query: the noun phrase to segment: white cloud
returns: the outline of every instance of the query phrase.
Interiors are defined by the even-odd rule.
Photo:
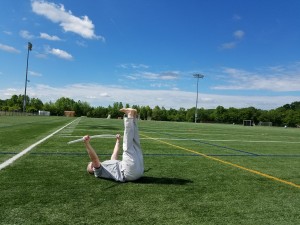
[[[140,72],[127,76],[127,78],[134,80],[142,79],[151,80],[174,80],[178,79],[180,73],[177,71],[166,71],[158,73],[149,72],[145,71],[141,72]]]
[[[105,92],[106,93],[101,93],[100,96],[103,97],[110,97],[110,95],[109,94]]]
[[[227,42],[229,43],[224,43],[221,45],[221,49],[232,49],[236,47],[236,42]]]
[[[118,66],[124,69],[148,69],[149,67],[148,65],[142,64],[138,64],[130,63],[128,64],[124,63],[126,64],[121,64]]]
[[[0,50],[1,50],[12,53],[20,53],[20,51],[15,48],[11,46],[5,45],[0,43]]]
[[[279,66],[274,66],[267,68],[262,68],[255,71],[250,71],[242,70],[234,68],[225,68],[220,72],[223,74],[222,77],[218,77],[225,83],[221,85],[214,86],[213,89],[222,90],[265,90],[277,92],[281,92],[300,91],[300,65],[296,63],[295,64],[289,65],[285,67]]]
[[[50,36],[49,34],[45,33],[40,33],[40,38],[49,40],[53,41],[57,41],[62,40],[60,38],[54,35],[55,36]]]
[[[81,40],[79,41],[78,39],[76,42],[77,45],[83,47],[87,47],[87,46],[86,42],[85,42]]]
[[[32,71],[28,71],[29,75],[39,77],[43,76],[41,75],[43,74],[36,72]]]
[[[149,106],[153,108],[157,105],[161,107],[178,109],[181,107],[188,109],[189,108],[195,107],[195,93],[191,92],[170,90],[153,90],[131,89],[126,89],[118,87],[112,87],[99,84],[72,84],[60,87],[55,87],[39,84],[41,85],[31,85],[28,89],[28,95],[32,98],[40,98],[44,103],[50,101],[54,102],[61,97],[68,97],[77,101],[79,100],[88,102],[93,106],[106,106],[111,105],[115,102],[120,102],[127,103],[131,105]],[[202,107],[207,109],[211,108],[215,108],[220,105],[226,108],[232,107],[239,108],[248,107],[252,106],[261,109],[273,109],[295,101],[299,101],[299,96],[265,96],[261,95],[253,96],[240,96],[226,95],[206,94],[199,92],[199,99],[198,108]],[[0,99],[6,99],[11,97],[11,95],[23,93],[23,88],[18,89],[8,89],[0,90]]]
[[[73,58],[73,56],[65,51],[63,50],[58,49],[54,48],[51,49],[47,51],[49,52],[49,53],[54,55],[60,58],[62,58],[68,60],[72,60]]]
[[[94,25],[92,21],[87,16],[83,16],[80,18],[73,15],[71,11],[65,11],[64,5],[60,4],[60,5],[42,0],[32,0],[32,8],[33,12],[37,14],[45,17],[55,23],[59,23],[65,32],[72,32],[78,34],[84,38],[91,39],[96,39],[100,40],[105,41],[104,37],[98,36],[94,33]]]
[[[238,30],[234,32],[233,35],[236,39],[242,39],[244,37],[245,33],[245,32],[241,30]]]
[[[145,72],[138,74],[141,75],[144,79],[155,80],[159,79],[161,77],[160,74],[156,73],[148,72]]]
[[[224,43],[221,45],[221,49],[231,49],[235,48],[240,41],[244,38],[245,34],[245,32],[241,30],[237,30],[233,32],[233,37],[236,39],[233,41]]]
[[[240,15],[236,14],[233,15],[233,20],[238,21],[242,19],[242,17]]]
[[[8,35],[12,35],[12,32],[8,31],[4,31],[2,32]]]
[[[36,53],[35,57],[43,59],[47,58],[47,55],[42,53]]]
[[[22,93],[21,89],[17,90],[19,89],[11,88],[8,88],[6,89],[1,90],[0,88],[0,99],[5,100],[5,99],[9,99],[12,95],[17,95],[21,93]]]
[[[33,39],[34,37],[34,35],[30,34],[30,32],[26,30],[21,30],[19,33],[22,38],[29,40],[29,39]]]
[[[128,79],[133,80],[137,80],[137,77],[135,76],[129,76],[131,75],[125,77]]]
[[[160,75],[160,79],[165,80],[174,80],[178,79],[180,73],[177,71],[165,71],[167,72],[162,72]]]
[[[154,83],[150,84],[150,87],[159,88],[165,88],[174,90],[178,90],[172,86],[172,85],[167,82],[162,83],[160,82],[156,83]]]

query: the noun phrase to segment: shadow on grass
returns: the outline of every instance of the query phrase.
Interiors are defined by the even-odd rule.
[[[160,177],[156,177],[144,176],[139,179],[140,180],[134,181],[134,183],[147,184],[157,184],[174,185],[185,185],[189,183],[193,183],[193,181],[185,179],[176,178]]]
[[[189,183],[193,183],[193,181],[185,179],[176,178],[160,177],[156,177],[144,176],[139,179],[135,181],[131,181],[130,183],[143,184],[153,184],[172,185],[185,185]],[[104,188],[104,190],[110,189],[123,184],[125,183],[116,182],[108,179],[104,179],[107,180],[114,182],[114,184],[108,187]]]

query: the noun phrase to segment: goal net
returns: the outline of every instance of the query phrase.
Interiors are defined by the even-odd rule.
[[[272,122],[263,122],[261,121],[257,124],[260,126],[272,126]]]
[[[252,126],[252,120],[243,120],[243,126]]]

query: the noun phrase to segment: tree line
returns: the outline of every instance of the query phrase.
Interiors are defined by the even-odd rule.
[[[44,103],[39,99],[26,96],[26,112],[36,113],[40,110],[49,111],[51,115],[59,116],[63,116],[65,111],[75,111],[77,116],[83,116],[99,118],[107,118],[109,114],[111,118],[117,118],[123,115],[119,110],[124,107],[129,107],[136,108],[139,113],[140,119],[145,120],[149,119],[153,120],[162,121],[195,122],[196,107],[188,109],[183,108],[175,109],[171,108],[167,109],[163,107],[156,106],[153,108],[146,106],[133,105],[125,104],[124,106],[122,102],[116,102],[106,107],[99,106],[97,107],[92,107],[89,103],[80,101],[75,101],[72,99],[64,97],[60,98],[54,102],[48,102]],[[226,108],[219,106],[214,109],[207,109],[201,108],[197,109],[197,122],[242,124],[244,120],[252,120],[254,124],[258,124],[260,122],[272,122],[272,125],[277,126],[299,127],[300,123],[300,102],[289,103],[275,109],[267,110],[257,109],[253,107],[241,108],[233,108],[235,107]],[[18,112],[23,110],[23,105],[24,95],[13,95],[10,99],[2,100],[0,98],[0,111],[11,111]]]

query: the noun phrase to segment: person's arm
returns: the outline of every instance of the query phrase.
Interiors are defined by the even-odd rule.
[[[91,136],[87,135],[83,137],[84,143],[89,156],[92,162],[93,167],[95,168],[99,168],[101,165],[100,161],[98,157],[98,156],[93,148],[90,143],[90,137]]]
[[[111,155],[111,160],[117,160],[118,158],[119,151],[120,147],[120,140],[121,136],[122,135],[118,134],[116,136],[116,141],[112,156]]]

